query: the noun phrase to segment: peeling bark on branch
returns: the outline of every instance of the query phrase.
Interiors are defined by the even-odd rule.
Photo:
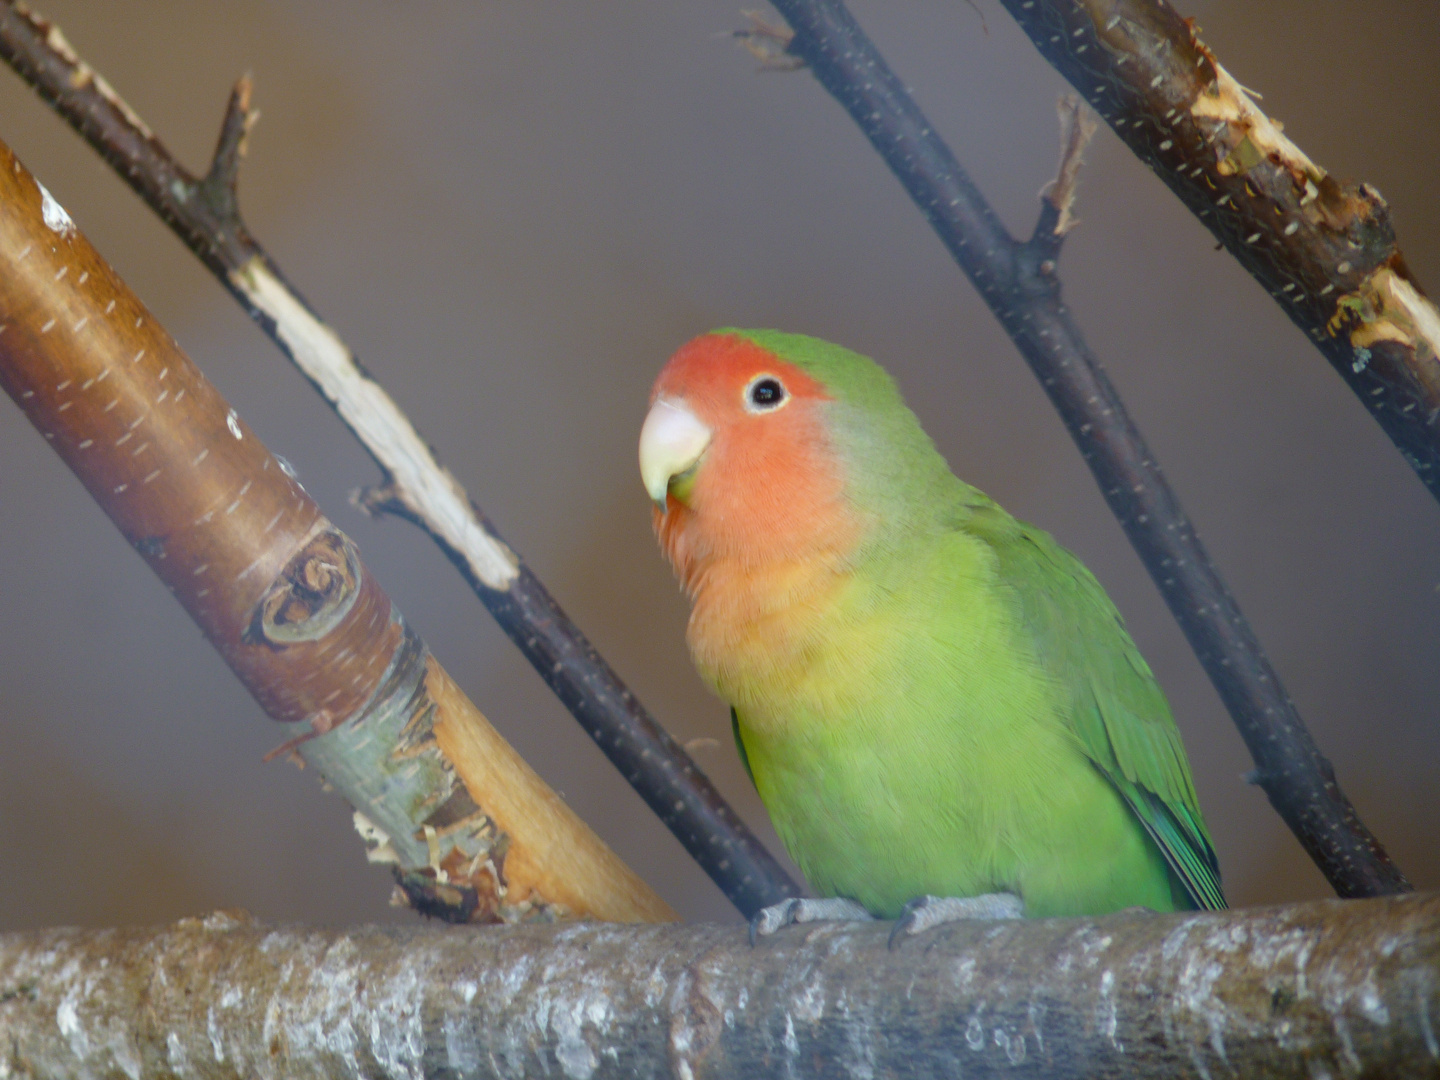
[[[1342,184],[1310,160],[1255,103],[1200,40],[1193,20],[1183,19],[1166,0],[1001,0],[1042,53],[1106,119],[1124,143],[1166,183],[1307,334],[1376,419],[1434,495],[1440,499],[1440,314],[1407,271],[1384,198],[1369,184]]]
[[[360,812],[378,859],[394,863],[411,902],[454,919],[481,921],[586,914],[615,920],[663,920],[676,917],[539,779],[450,681],[362,563],[352,542],[334,527],[73,225],[63,209],[0,143],[0,387],[12,397],[197,624],[263,709],[275,720],[305,725],[294,745]]]
[[[383,388],[361,366],[347,346],[290,285],[266,251],[250,235],[238,213],[235,176],[250,118],[248,79],[242,79],[231,98],[213,164],[204,179],[185,170],[114,90],[77,55],[58,29],[11,0],[0,0],[0,56],[71,124],[203,261],[337,412],[382,470],[383,482],[356,498],[362,509],[399,515],[425,530],[453,562],[499,624],[594,741],[746,918],[766,905],[803,892],[742,821],[690,757],[643,706],[474,503]]]
[[[46,1077],[145,1075],[246,1080],[442,1076],[474,1078],[822,1077],[1197,1078],[1434,1077],[1440,1069],[1440,897],[1431,895],[1216,913],[950,924],[890,952],[885,924],[833,924],[791,929],[752,949],[741,926],[633,927],[582,925],[496,928],[323,931],[264,927],[225,912],[159,929],[107,931],[51,930],[0,936],[0,1075]]]
[[[840,0],[772,0],[795,32],[787,46],[850,114],[902,184],[1020,349],[1060,414],[1111,507],[1219,693],[1257,764],[1253,777],[1341,897],[1382,895],[1412,888],[1340,789],[1331,765],[1320,752],[1127,410],[1060,298],[1060,283],[1053,267],[1059,240],[1046,238],[1045,222],[1059,219],[1056,206],[1046,200],[1035,238],[1026,244],[1013,239],[893,71]]]

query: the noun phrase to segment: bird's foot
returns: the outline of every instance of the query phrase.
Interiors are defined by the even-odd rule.
[[[761,909],[751,920],[749,926],[750,944],[754,945],[758,936],[768,936],[788,925],[827,920],[844,921],[868,921],[874,919],[868,910],[853,900],[838,897],[825,899],[791,898]]]
[[[969,897],[941,897],[930,895],[920,896],[908,902],[894,925],[889,940],[889,947],[894,950],[904,937],[917,935],[938,925],[966,919],[1010,919],[1024,917],[1024,904],[1021,898],[1012,893],[1001,892]]]

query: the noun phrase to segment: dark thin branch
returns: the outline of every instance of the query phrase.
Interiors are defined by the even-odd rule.
[[[1199,39],[1194,21],[1182,18],[1166,0],[1001,0],[1040,51],[1108,121],[1122,141],[1166,183],[1310,338],[1376,419],[1434,496],[1440,496],[1440,315],[1406,268],[1385,201],[1372,186],[1341,183],[1305,156],[1257,106]]]
[[[1428,895],[1357,902],[1328,901],[1234,912],[950,924],[891,953],[885,924],[865,923],[788,930],[753,950],[737,926],[622,927],[613,925],[317,930],[260,927],[241,914],[219,913],[157,929],[33,931],[0,936],[0,1076],[175,1076],[193,1080],[414,1077],[687,1078],[847,1077],[1170,1078],[1434,1077],[1440,1058],[1440,896]]]
[[[0,1],[0,56],[71,124],[181,238],[320,391],[361,440],[382,471],[384,496],[368,504],[420,524],[457,566],[493,616],[596,743],[746,918],[765,905],[802,891],[739,818],[705,775],[627,688],[536,577],[506,544],[383,390],[289,284],[268,254],[249,234],[235,205],[235,178],[244,135],[251,121],[248,79],[242,79],[230,101],[214,164],[203,180],[186,171],[134,113],[76,54],[58,30],[11,0]]]
[[[847,110],[898,178],[1016,343],[1060,413],[1109,504],[1165,598],[1231,714],[1257,764],[1255,780],[1341,896],[1369,896],[1406,890],[1411,887],[1340,791],[1330,764],[1320,753],[1136,427],[1061,300],[1052,260],[1012,238],[878,51],[840,0],[773,0],[796,34],[788,47]]]

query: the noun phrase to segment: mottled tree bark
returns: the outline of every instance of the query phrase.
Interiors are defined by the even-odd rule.
[[[58,110],[200,258],[337,412],[382,470],[383,481],[358,499],[363,509],[399,515],[423,528],[452,561],[505,632],[604,753],[727,896],[748,917],[767,904],[802,892],[690,757],[645,708],[476,505],[385,390],[362,367],[337,333],[303,300],[241,220],[236,193],[237,170],[251,117],[249,81],[242,78],[229,104],[213,163],[204,178],[187,171],[107,82],[78,56],[60,31],[21,4],[0,0],[0,56]]]
[[[1438,499],[1440,491],[1440,314],[1410,274],[1398,245],[1387,204],[1373,186],[1339,181],[1301,152],[1200,40],[1196,25],[1163,0],[1001,0],[1042,53],[1106,119],[1123,142],[1154,171],[1257,280],[1327,358]]]
[[[1440,1073],[1440,896],[1430,895],[1215,913],[951,924],[888,951],[888,924],[851,923],[792,928],[752,949],[741,926],[631,927],[591,925],[326,931],[269,928],[223,913],[158,930],[49,930],[0,936],[0,1076],[53,1077],[311,1078],[390,1077],[720,1078],[809,1077],[1203,1078],[1434,1077]]]
[[[268,715],[299,730],[294,748],[352,803],[376,860],[395,864],[403,890],[419,908],[457,920],[489,921],[581,914],[617,920],[665,920],[675,916],[526,765],[450,680],[360,560],[355,550],[83,237],[57,202],[0,143],[0,388],[10,395],[196,623]]]
[[[1057,409],[1112,509],[1216,688],[1256,762],[1252,777],[1340,896],[1372,896],[1410,889],[1410,884],[1340,789],[1332,766],[1317,747],[1233,595],[1213,564],[1161,468],[1060,296],[1058,208],[1047,198],[1036,232],[1024,242],[1012,237],[898,78],[841,0],[772,0],[794,30],[793,37],[765,31],[791,57],[798,58],[849,113],[902,184],[1013,340]]]

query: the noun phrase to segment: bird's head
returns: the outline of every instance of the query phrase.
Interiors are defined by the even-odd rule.
[[[672,357],[656,379],[640,438],[639,461],[643,483],[656,508],[654,520],[664,548],[683,578],[687,578],[686,562],[722,553],[748,561],[794,557],[815,543],[832,544],[840,532],[853,532],[853,517],[844,500],[845,466],[833,439],[830,410],[835,398],[818,373],[767,345],[765,333],[721,330],[691,340]]]

